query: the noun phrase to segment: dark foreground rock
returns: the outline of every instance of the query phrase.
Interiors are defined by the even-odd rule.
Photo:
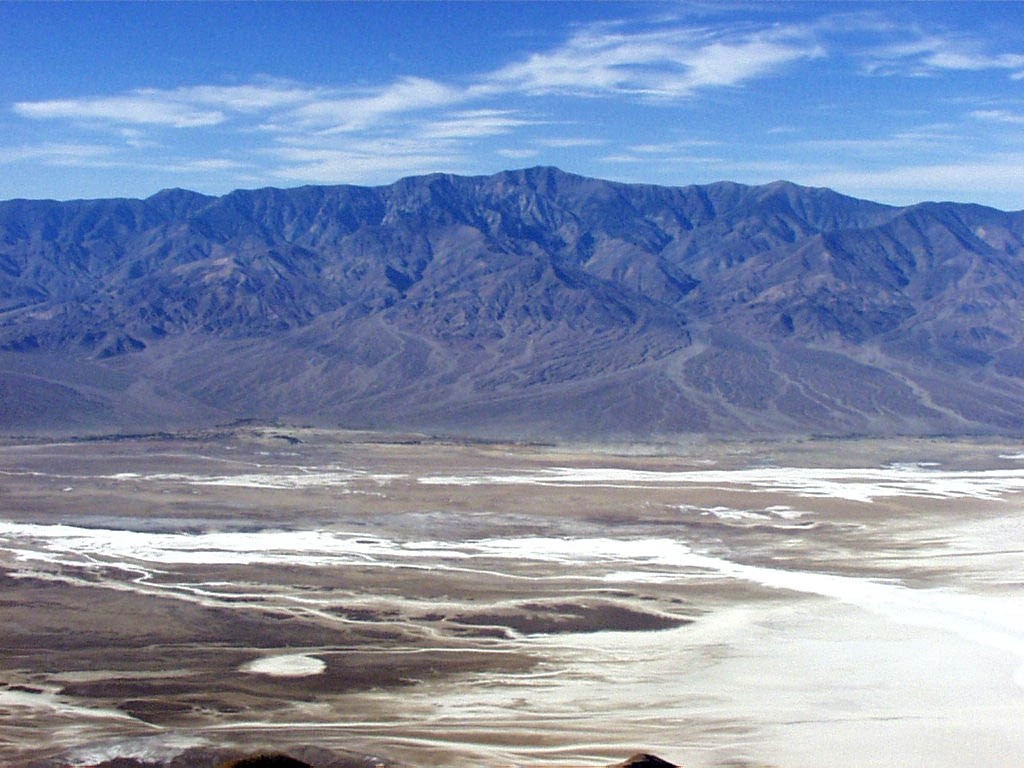
[[[271,754],[267,755],[255,755],[233,760],[223,764],[221,768],[314,768],[310,764],[283,754]]]
[[[653,755],[644,753],[639,753],[629,758],[621,763],[615,765],[613,768],[678,768],[673,764]]]

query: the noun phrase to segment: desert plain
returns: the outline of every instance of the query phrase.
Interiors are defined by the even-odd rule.
[[[185,433],[68,440],[4,439],[0,453],[0,763],[11,766],[87,766],[117,759],[167,763],[188,748],[219,745],[284,749],[306,745],[367,757],[367,764],[410,766],[580,766],[609,764],[641,749],[686,767],[867,768],[889,766],[1020,768],[1024,748],[1024,445],[998,440],[796,440],[788,442],[693,442],[608,446],[507,444],[269,426],[243,426]]]

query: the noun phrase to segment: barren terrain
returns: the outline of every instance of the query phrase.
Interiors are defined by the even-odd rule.
[[[535,441],[668,439],[693,434],[737,437],[943,435],[1024,435],[1024,214],[951,203],[892,207],[781,181],[756,187],[727,182],[682,187],[624,184],[537,167],[475,177],[435,174],[406,178],[386,187],[326,186],[238,191],[218,197],[171,189],[142,200],[0,201],[0,431],[9,434],[84,434],[186,429],[240,419]]]
[[[119,756],[165,760],[192,745],[309,745],[375,755],[405,766],[602,765],[643,748],[681,765],[864,768],[900,765],[1018,767],[1024,757],[1024,456],[1017,445],[980,441],[814,441],[749,444],[704,441],[656,447],[589,448],[454,442],[368,434],[254,427],[171,435],[57,443],[7,440],[0,453],[0,763],[86,766]]]

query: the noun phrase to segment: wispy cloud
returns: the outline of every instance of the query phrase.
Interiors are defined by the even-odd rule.
[[[427,122],[418,133],[422,138],[429,139],[475,138],[505,134],[526,126],[539,124],[542,122],[522,117],[512,110],[490,109],[483,109],[454,113],[437,120]]]
[[[97,98],[20,102],[14,105],[14,111],[25,117],[39,119],[58,119],[63,118],[80,121],[98,121],[121,124],[144,124],[188,128],[217,125],[225,120],[225,115],[222,111],[197,109],[189,104],[164,100],[161,93],[153,92],[137,92],[129,95]]]
[[[313,99],[285,115],[291,125],[297,120],[303,127],[322,130],[326,134],[363,130],[395,115],[450,106],[465,101],[467,97],[465,90],[430,79],[415,77],[406,77],[354,97],[330,97]]]
[[[930,23],[900,23],[894,17],[916,19],[917,11],[892,15],[877,7],[845,13],[760,12],[739,18],[732,8],[642,10],[634,18],[580,23],[552,36],[517,38],[517,45],[535,45],[510,57],[492,49],[476,68],[433,66],[418,72],[412,58],[406,72],[373,81],[375,70],[351,67],[353,81],[312,83],[241,73],[230,84],[197,83],[165,88],[142,88],[68,98],[24,99],[7,105],[0,160],[24,178],[47,166],[152,170],[135,183],[148,185],[164,171],[225,188],[227,184],[351,182],[382,183],[399,175],[439,170],[479,172],[504,159],[566,164],[581,172],[609,170],[649,181],[699,180],[711,173],[744,181],[791,176],[793,180],[866,192],[936,189],[943,180],[968,196],[984,183],[994,190],[1015,189],[1024,114],[1012,78],[1024,78],[1024,46],[960,29],[944,32],[930,20],[956,17],[945,12],[920,16]],[[999,85],[983,92],[964,92],[958,73],[975,73],[969,81]],[[948,82],[954,86],[941,103],[934,95]],[[110,183],[123,185],[128,174],[120,170]],[[848,95],[858,101],[852,113],[843,100]]]
[[[971,115],[974,119],[986,122],[1010,125],[1024,125],[1024,114],[1011,112],[1006,110],[995,109],[989,110],[977,110],[972,112]]]
[[[136,149],[149,149],[159,147],[160,143],[151,139],[146,136],[145,132],[136,127],[124,127],[118,131],[127,146]]]
[[[335,183],[340,179],[359,182],[375,180],[381,172],[404,175],[441,170],[456,170],[462,157],[450,144],[442,142],[427,143],[415,140],[397,139],[355,140],[336,147],[290,145],[268,150],[263,153],[273,161],[271,175],[283,180],[322,183]]]
[[[466,76],[460,83],[409,75],[358,89],[314,85],[263,77],[248,83],[228,85],[198,84],[169,89],[141,88],[118,94],[54,100],[20,101],[13,105],[14,114],[33,120],[63,121],[111,130],[125,152],[158,149],[173,155],[176,144],[168,131],[216,130],[221,141],[234,130],[241,146],[270,162],[265,171],[274,177],[315,182],[458,164],[468,143],[560,121],[535,110],[530,115],[520,103],[510,108],[507,100],[554,92],[596,97],[659,100],[688,97],[703,89],[740,85],[770,74],[791,62],[823,55],[822,49],[807,32],[796,27],[756,29],[734,32],[662,23],[597,23],[579,27],[562,44],[496,70]],[[532,157],[544,151],[582,149],[608,144],[608,138],[538,135],[526,143],[502,151],[505,157]],[[243,165],[232,159],[196,160],[186,156],[167,160],[167,168],[227,171]]]
[[[622,147],[620,151],[604,155],[600,159],[603,163],[620,165],[657,163],[662,167],[689,164],[711,165],[719,162],[719,158],[706,154],[707,150],[722,146],[720,141],[702,139],[678,139],[680,140],[652,143],[636,143]]]
[[[696,148],[704,148],[720,145],[718,141],[703,139],[695,139],[659,143],[633,144],[627,148],[632,152],[650,155],[669,155],[690,151]]]
[[[629,154],[612,154],[610,155],[606,155],[600,158],[601,162],[605,163],[622,164],[634,164],[646,162],[646,159],[637,155]]]
[[[171,163],[164,165],[150,166],[157,169],[180,173],[211,172],[238,171],[248,167],[245,163],[235,160],[224,158],[211,158],[207,159],[194,159],[179,163]]]
[[[941,151],[945,147],[962,142],[964,135],[964,128],[948,123],[912,127],[886,135],[845,139],[831,138],[802,140],[792,144],[803,149],[828,153],[838,153],[877,157],[912,151]]]
[[[536,94],[560,93],[587,96],[629,95],[661,99],[688,97],[701,89],[739,85],[758,77],[765,76],[792,62],[824,55],[824,49],[803,30],[795,27],[735,33],[726,31],[677,26],[637,31],[624,30],[620,24],[600,24],[579,30],[564,44],[554,49],[534,54],[489,74],[484,81],[490,88]]]
[[[31,162],[62,168],[107,169],[128,169],[163,173],[197,175],[229,173],[233,174],[252,168],[248,163],[228,158],[188,158],[182,159],[153,157],[129,157],[122,154],[119,147],[113,145],[45,142],[35,145],[22,145],[14,147],[0,147],[0,165],[11,165]]]
[[[499,156],[512,160],[527,160],[537,157],[539,153],[538,149],[526,148],[503,148],[496,151]]]
[[[873,74],[892,75],[932,75],[942,71],[1007,71],[1010,77],[1017,79],[1024,77],[1024,54],[1016,52],[994,52],[989,49],[991,43],[954,33],[947,35],[913,33],[901,29],[906,39],[867,49],[862,55],[866,71]]]
[[[178,128],[196,128],[221,125],[233,114],[252,114],[297,104],[318,97],[318,90],[280,82],[231,86],[202,85],[169,89],[137,89],[120,95],[71,99],[16,102],[12,108],[21,116],[34,119],[63,119],[121,125],[148,125]]]
[[[1015,193],[1018,199],[1024,199],[1024,153],[1009,153],[978,160],[969,160],[961,162],[909,164],[871,170],[859,169],[820,169],[794,173],[794,177],[807,184],[836,187],[849,193],[876,199],[881,198],[909,203],[927,199],[953,199],[963,201],[976,200],[997,188]]]
[[[290,81],[265,78],[253,83],[227,86],[209,85],[187,87],[161,92],[169,99],[180,99],[184,102],[211,106],[229,112],[245,114],[253,114],[302,104],[322,98],[328,93],[327,89],[307,86]]]
[[[603,146],[608,143],[607,139],[588,137],[550,137],[537,140],[537,145],[548,148],[561,149]]]
[[[499,69],[451,83],[412,75],[357,89],[321,86],[264,78],[236,85],[192,85],[168,89],[144,88],[108,95],[18,102],[12,105],[15,115],[33,120],[64,121],[108,129],[121,138],[122,151],[138,153],[156,147],[168,154],[168,171],[251,171],[232,159],[173,158],[175,144],[167,130],[216,130],[221,141],[232,129],[249,147],[249,156],[263,158],[268,176],[302,181],[333,181],[462,164],[470,142],[563,121],[507,105],[508,100],[555,91],[608,98],[665,99],[688,96],[702,89],[739,85],[767,75],[793,61],[822,55],[822,49],[806,32],[793,28],[723,32],[674,24],[631,28],[627,25],[602,23],[579,28],[560,45]],[[534,158],[546,151],[579,150],[608,143],[604,137],[537,135],[497,153],[506,158]],[[52,153],[50,162],[74,162],[75,155]],[[102,156],[112,162],[129,162],[126,157],[114,158],[108,146]]]
[[[113,147],[95,144],[73,143],[55,143],[48,142],[40,144],[0,147],[0,164],[6,164],[35,161],[50,165],[66,166],[91,164],[113,155],[115,151]]]

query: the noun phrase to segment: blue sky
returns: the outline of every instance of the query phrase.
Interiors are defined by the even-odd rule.
[[[403,176],[432,172],[484,174],[540,164],[607,179],[674,185],[730,180],[753,184],[784,179],[898,205],[924,200],[972,201],[1016,211],[1024,205],[1024,2],[755,3],[437,2],[348,3],[0,2],[0,198],[143,197],[170,186],[217,194],[237,188],[344,183],[387,184]]]

